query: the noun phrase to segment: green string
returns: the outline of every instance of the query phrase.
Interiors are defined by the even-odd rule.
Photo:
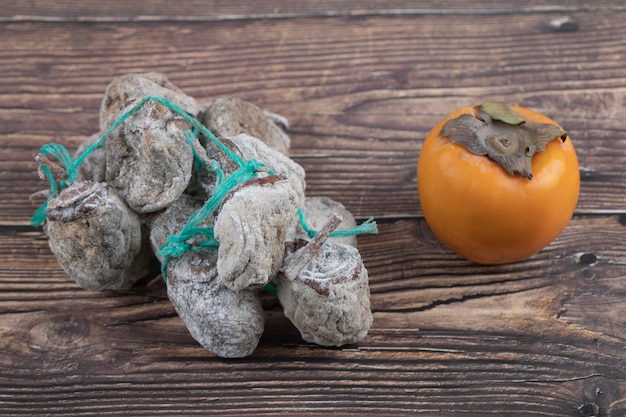
[[[41,164],[40,169],[44,174],[48,180],[50,184],[51,189],[50,194],[46,201],[36,210],[31,219],[31,225],[36,227],[41,225],[45,221],[46,217],[46,213],[47,207],[49,201],[57,196],[58,187],[55,179],[47,166]]]
[[[263,288],[264,290],[273,295],[277,295],[278,291],[277,292],[277,287],[272,283],[268,283],[263,286]]]
[[[336,230],[331,233],[329,237],[342,238],[355,236],[361,234],[377,234],[378,230],[377,225],[373,217],[370,217],[363,223],[353,228],[347,229]],[[301,226],[310,239],[314,238],[319,232],[309,227],[304,214],[300,207],[298,210],[298,214]]]
[[[71,155],[67,149],[61,145],[54,143],[44,144],[40,150],[40,154],[44,156],[52,155],[56,158],[62,163],[63,167],[67,170],[71,169],[73,162]]]
[[[51,191],[49,197],[31,218],[31,225],[37,227],[42,225],[46,218],[46,210],[48,202],[55,197],[65,188],[75,181],[78,176],[78,168],[87,157],[92,154],[95,150],[104,146],[106,138],[125,121],[140,110],[149,100],[160,104],[169,109],[183,118],[194,127],[193,133],[195,138],[200,133],[207,137],[217,146],[240,166],[244,165],[245,161],[226,147],[200,122],[191,116],[178,106],[166,99],[161,97],[146,96],[116,120],[110,128],[95,142],[88,147],[73,161],[69,151],[61,145],[54,143],[45,144],[40,150],[40,153],[45,156],[52,155],[61,162],[67,173],[67,179],[57,182],[49,171],[44,165],[39,165],[50,183]],[[192,149],[196,161],[201,160],[196,153],[192,145]],[[189,137],[185,135],[187,141]]]
[[[48,167],[41,164],[40,169],[48,180],[51,188],[49,197],[35,213],[31,219],[32,226],[40,226],[46,220],[46,209],[49,201],[54,198],[65,188],[75,181],[78,175],[78,168],[85,159],[97,149],[105,146],[105,139],[126,120],[137,112],[149,101],[155,102],[164,106],[181,117],[191,125],[193,129],[184,131],[185,140],[191,147],[194,159],[194,167],[197,173],[202,169],[209,169],[216,173],[217,179],[213,195],[204,203],[203,207],[192,214],[179,233],[168,237],[167,242],[158,249],[158,253],[162,258],[162,275],[166,279],[167,266],[172,257],[178,257],[188,251],[196,252],[219,248],[219,243],[215,238],[213,228],[200,226],[202,222],[218,208],[232,189],[242,183],[256,177],[258,171],[265,171],[270,175],[274,175],[262,162],[254,160],[246,161],[226,147],[208,128],[177,105],[162,97],[146,96],[116,120],[110,128],[95,142],[88,147],[74,160],[68,150],[61,145],[54,143],[44,145],[39,152],[44,156],[52,155],[61,163],[67,172],[67,179],[57,181]],[[197,153],[193,143],[201,133],[216,146],[241,167],[226,178],[217,161],[211,159],[211,167],[207,166],[204,160]],[[353,229],[334,231],[330,237],[346,237],[366,233],[377,234],[378,230],[373,217]],[[298,213],[302,227],[311,238],[318,233],[308,226],[302,210],[298,208]],[[266,290],[271,293],[276,294],[276,288],[268,284]],[[199,237],[194,243],[189,243],[190,239]]]
[[[204,159],[198,154],[194,145],[195,140],[197,140],[198,136],[198,132],[195,128],[192,130],[185,130],[183,133],[187,143],[190,147],[192,151],[194,162],[194,172],[196,173],[194,183],[195,181],[195,187],[199,189],[200,187],[200,179],[198,173],[204,168],[206,168],[206,163]]]
[[[50,185],[50,194],[42,206],[36,211],[31,219],[31,224],[34,226],[38,226],[42,224],[46,217],[46,210],[48,202],[57,196],[59,192],[72,182],[71,181],[69,174],[72,168],[73,162],[71,155],[67,149],[61,145],[54,143],[49,143],[42,146],[39,153],[44,157],[53,156],[63,165],[63,167],[68,174],[68,179],[57,181],[48,167],[40,163],[40,169],[47,179]]]
[[[202,247],[207,248],[218,248],[218,244],[213,235],[213,228],[209,227],[201,227],[200,224],[209,216],[216,211],[232,189],[242,183],[256,177],[257,172],[265,168],[264,164],[255,160],[250,160],[228,177],[216,187],[212,196],[206,201],[202,207],[192,214],[179,233],[168,238],[165,244],[158,249],[158,253],[162,260],[161,271],[165,280],[167,277],[167,265],[172,257],[178,257],[187,250],[197,251],[194,246],[186,241],[193,237],[201,233],[210,243]]]

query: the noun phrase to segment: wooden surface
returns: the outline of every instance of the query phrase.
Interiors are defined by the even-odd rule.
[[[153,416],[214,415],[284,415],[567,416],[594,415],[626,417],[626,9],[619,1],[428,1],[256,2],[251,0],[176,2],[87,1],[23,1],[0,7],[0,415]],[[28,226],[34,208],[28,195],[47,186],[37,178],[33,157],[41,145],[53,140],[74,150],[83,138],[97,132],[100,100],[108,83],[118,74],[161,71],[188,94],[203,102],[222,95],[235,95],[290,119],[294,159],[307,169],[308,195],[326,195],[342,202],[361,219],[376,216],[381,234],[359,238],[359,246],[370,274],[374,324],[368,336],[358,344],[332,350],[304,343],[272,297],[266,297],[268,326],[254,355],[240,360],[219,359],[194,343],[161,288],[141,286],[124,293],[96,293],[82,290],[68,280],[50,252],[41,231]],[[581,196],[574,218],[559,238],[528,261],[502,266],[476,266],[460,259],[437,242],[422,217],[415,184],[415,166],[424,136],[439,119],[455,108],[489,99],[505,100],[538,110],[560,122],[575,140],[581,168]],[[549,22],[568,16],[578,27],[553,28]]]

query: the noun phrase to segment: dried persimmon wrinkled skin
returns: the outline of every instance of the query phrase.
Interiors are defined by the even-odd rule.
[[[276,276],[282,264],[285,252],[284,244],[292,219],[296,216],[301,197],[292,187],[288,180],[279,178],[272,182],[245,184],[230,195],[220,210],[214,228],[215,237],[219,243],[217,268],[226,286],[236,291],[252,287],[263,286]]]
[[[187,252],[180,257],[172,260],[168,265],[167,293],[178,314],[184,322],[191,336],[206,349],[223,358],[240,358],[252,354],[258,344],[264,329],[264,313],[258,293],[253,290],[234,291],[226,286],[217,271],[217,251],[211,250],[197,253]]]
[[[231,191],[219,211],[215,224],[215,237],[219,243],[218,270],[226,285],[233,290],[265,285],[276,276],[283,260],[285,249],[285,244],[293,219],[297,218],[297,208],[303,205],[305,198],[305,173],[303,168],[288,157],[270,147],[258,139],[245,134],[239,134],[229,139],[243,158],[248,161],[253,160],[260,161],[271,174],[242,184]]]
[[[75,182],[48,203],[46,228],[50,247],[60,264],[69,276],[83,288],[95,291],[125,289],[129,288],[142,276],[139,271],[141,267],[136,264],[141,251],[142,241],[141,225],[138,216],[104,183],[84,182]]]
[[[570,137],[557,137],[548,143],[543,151],[534,154],[531,161],[532,179],[510,174],[494,161],[483,155],[477,155],[440,133],[446,122],[465,114],[476,114],[476,106],[468,106],[451,113],[435,126],[427,136],[422,147],[417,168],[417,181],[421,207],[427,222],[434,233],[445,245],[461,256],[473,262],[485,264],[499,264],[519,261],[534,255],[555,239],[567,225],[577,204],[580,185],[579,167],[574,147]],[[531,110],[516,106],[510,106],[527,122],[558,124],[547,117]]]
[[[106,90],[102,101],[99,115],[100,125],[100,130],[105,131],[110,128],[119,117],[119,112],[133,102],[137,102],[147,96],[155,96],[167,99],[180,107],[188,113],[195,116],[199,113],[201,109],[195,99],[187,95],[170,81],[164,74],[153,72],[147,73],[130,73],[117,77],[111,81]]]
[[[301,165],[300,165],[287,156],[269,146],[261,140],[246,134],[239,134],[228,138],[237,148],[238,153],[247,161],[254,160],[262,162],[267,168],[276,175],[281,175],[287,179],[292,189],[298,194],[299,204],[303,201],[306,187],[305,176],[305,172]]]
[[[131,208],[138,213],[151,213],[166,207],[175,201],[186,189],[192,176],[193,154],[191,146],[187,142],[183,132],[191,127],[184,119],[157,103],[149,101],[123,124],[111,133],[107,139],[106,148],[106,182],[123,197]]]
[[[322,248],[322,252],[294,277],[290,278],[282,274],[279,275],[278,286],[278,296],[286,316],[298,329],[304,340],[324,346],[340,346],[357,342],[363,338],[368,332],[373,320],[370,305],[368,274],[357,249],[348,245],[327,241]],[[290,261],[298,255],[297,251],[285,259],[285,269]]]
[[[110,134],[106,140],[105,155],[106,160],[105,174],[106,180],[126,201],[133,210],[139,213],[151,213],[166,207],[178,198],[186,189],[192,174],[193,153],[183,132],[192,127],[181,116],[153,101],[148,101],[135,113]],[[164,75],[153,73],[128,74],[117,77],[108,86],[101,104],[100,115],[100,131],[106,131],[136,104],[148,96],[165,98],[193,116],[199,115],[200,108],[195,99],[185,94]]]
[[[271,115],[252,103],[233,97],[220,97],[205,107],[201,115],[201,122],[217,136],[228,137],[244,134],[260,139],[271,148],[287,156],[290,144],[290,138],[277,123],[273,120]]]
[[[149,233],[149,239],[152,251],[160,262],[165,261],[159,253],[159,248],[166,244],[169,237],[174,236],[182,230],[189,218],[195,212],[201,208],[203,204],[202,200],[199,200],[190,195],[184,194],[165,209],[147,216],[146,221],[147,229]]]

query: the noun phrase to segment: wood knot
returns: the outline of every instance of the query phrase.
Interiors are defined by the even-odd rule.
[[[587,265],[592,266],[590,265],[595,265],[597,261],[598,260],[596,255],[592,253],[584,253],[579,256],[579,263],[583,265]]]
[[[577,21],[567,16],[563,17],[557,18],[550,21],[548,25],[550,31],[560,33],[564,33],[575,32],[579,30],[579,26]]]
[[[41,323],[36,324],[31,330],[31,337],[36,344],[43,346],[50,345],[56,347],[76,347],[89,333],[89,323],[86,319],[72,315],[62,315]]]
[[[589,402],[584,404],[577,408],[581,416],[586,417],[596,417],[600,412],[600,407],[595,403],[593,403]]]

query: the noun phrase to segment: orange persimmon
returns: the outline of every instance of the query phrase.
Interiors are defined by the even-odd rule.
[[[426,221],[434,233],[447,247],[468,260],[484,264],[499,264],[523,260],[538,252],[555,239],[568,224],[577,203],[580,185],[579,167],[574,147],[568,135],[556,122],[541,114],[525,108],[498,103],[488,103],[481,105],[461,108],[444,118],[425,138],[418,161],[417,179],[420,202]]]

